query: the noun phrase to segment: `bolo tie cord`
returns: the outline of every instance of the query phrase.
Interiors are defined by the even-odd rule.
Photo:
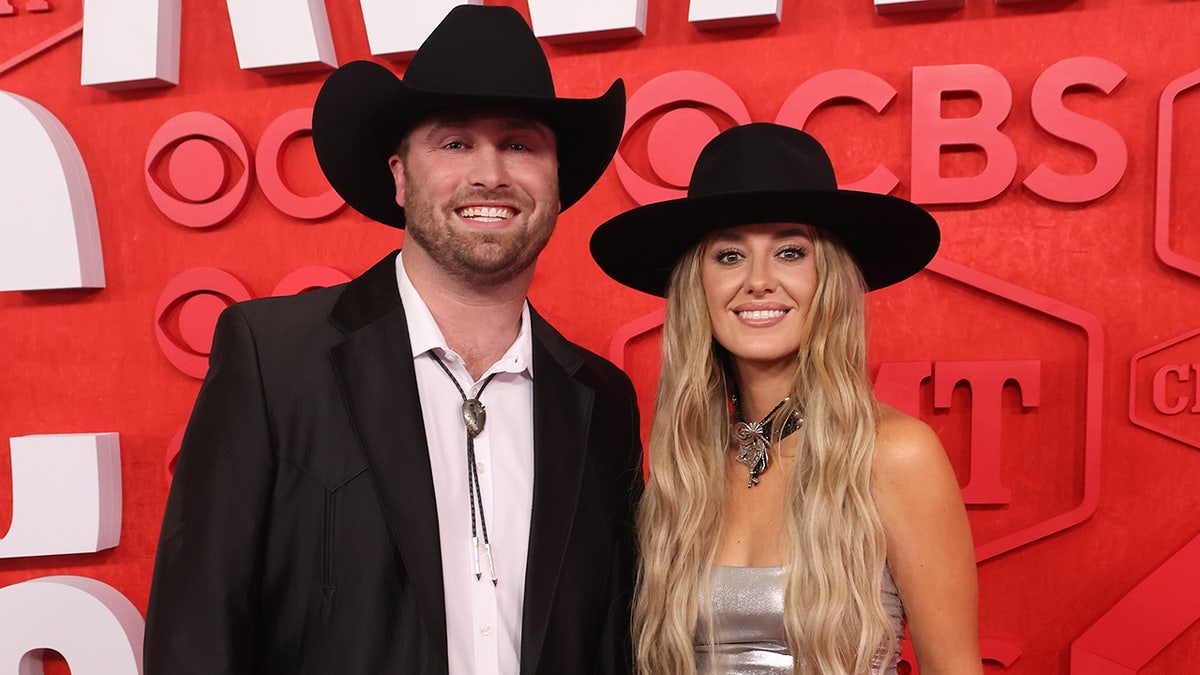
[[[430,351],[431,356],[451,380],[463,400],[462,417],[466,430],[466,442],[468,470],[468,484],[471,518],[471,546],[473,571],[477,580],[481,578],[480,555],[477,531],[482,531],[483,547],[493,585],[498,583],[491,551],[479,480],[474,448],[474,439],[483,429],[486,420],[485,409],[478,399],[497,373],[493,373],[486,378],[473,399],[468,397],[458,381],[435,352]]]

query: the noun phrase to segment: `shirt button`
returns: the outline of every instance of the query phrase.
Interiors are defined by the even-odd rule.
[[[477,462],[476,467],[477,473],[482,474],[486,472],[486,465],[481,462]]]
[[[480,634],[486,637],[491,635],[493,631],[492,626],[488,625],[484,625],[480,627]]]

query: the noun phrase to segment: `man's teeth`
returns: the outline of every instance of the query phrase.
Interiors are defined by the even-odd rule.
[[[746,311],[738,312],[739,317],[746,320],[758,320],[781,317],[786,313],[784,310],[752,310],[750,311]]]
[[[498,206],[475,206],[473,207],[465,207],[459,210],[459,215],[464,218],[468,218],[490,222],[494,222],[504,220],[512,217],[515,214],[511,208]]]

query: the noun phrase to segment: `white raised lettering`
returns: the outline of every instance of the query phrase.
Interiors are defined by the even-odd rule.
[[[452,8],[464,4],[481,5],[483,0],[472,0],[465,2],[458,0],[410,0],[406,2],[397,0],[360,0],[370,50],[373,55],[393,57],[411,55],[418,48]]]
[[[691,0],[689,7],[688,21],[699,29],[719,29],[742,26],[779,23],[782,17],[782,0]]]
[[[81,156],[70,134],[52,113],[34,101],[15,94],[0,91],[0,147],[4,148],[0,169],[0,269],[0,291],[104,287],[105,281],[97,216],[89,178]]]
[[[271,72],[285,72],[328,69],[337,66],[332,37],[323,0],[226,0],[240,67],[244,69]]]
[[[109,90],[168,86],[178,84],[181,0],[89,0],[84,4],[81,79],[83,85]]]
[[[10,530],[0,541],[0,558],[8,558],[95,552],[114,547],[119,543],[121,524],[121,483],[119,441],[116,433],[23,436],[10,439],[11,453],[13,510]]]
[[[645,34],[647,0],[606,0],[600,3],[589,0],[528,0],[532,25],[535,35],[556,42],[580,41],[621,37],[638,37]]]
[[[15,666],[17,675],[42,675],[44,650],[51,649],[63,655],[72,675],[141,675],[144,620],[132,603],[117,590],[98,580],[76,576],[47,576],[0,588],[0,624],[5,628],[0,633],[0,662],[6,669]]]

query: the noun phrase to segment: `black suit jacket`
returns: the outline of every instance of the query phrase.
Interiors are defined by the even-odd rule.
[[[404,311],[397,291],[393,254],[348,284],[285,298],[262,299],[230,306],[218,321],[208,373],[186,431],[164,517],[150,597],[145,642],[146,675],[446,673],[446,624],[436,505]],[[636,404],[629,380],[610,363],[566,341],[541,318],[533,314],[534,412],[534,487],[521,645],[521,674],[627,673],[629,608],[635,562],[633,516],[642,483]]]

